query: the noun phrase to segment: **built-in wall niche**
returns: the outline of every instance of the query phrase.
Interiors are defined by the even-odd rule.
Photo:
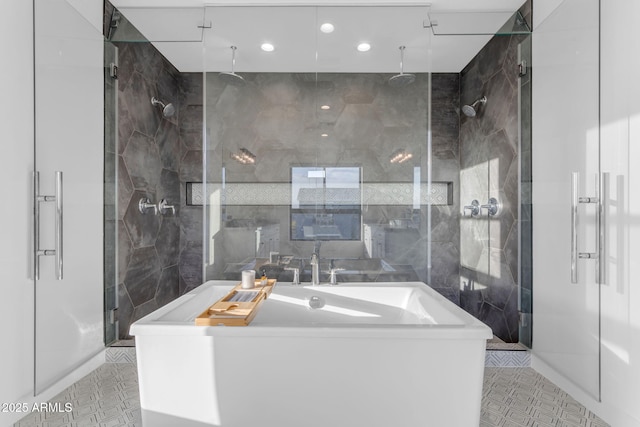
[[[292,206],[292,185],[288,183],[224,183],[186,182],[186,205],[195,206],[212,205],[233,206]],[[385,183],[381,182],[366,182],[361,184],[361,200],[362,206],[444,206],[453,205],[453,182],[412,183],[400,182]]]

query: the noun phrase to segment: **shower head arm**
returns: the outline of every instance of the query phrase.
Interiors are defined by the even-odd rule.
[[[152,97],[151,102],[153,106],[155,106],[159,105],[163,108],[165,108],[166,105],[161,101],[158,99],[154,97]]]
[[[485,103],[486,105],[487,100],[486,96],[483,96],[483,97],[475,101],[472,105],[473,108],[475,108],[479,103],[484,105]]]
[[[234,73],[235,65],[235,56],[237,48],[236,46],[232,46],[230,47],[232,50],[232,56],[231,71],[232,75]]]

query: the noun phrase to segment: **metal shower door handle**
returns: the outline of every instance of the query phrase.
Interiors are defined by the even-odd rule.
[[[39,176],[39,172],[34,172],[34,219],[35,225],[34,235],[35,257],[35,279],[38,280],[40,275],[39,260],[39,256],[55,256],[56,274],[56,280],[63,280],[63,176],[61,171],[55,171],[55,195],[51,196],[40,195]],[[40,249],[40,202],[55,202],[55,249]]]

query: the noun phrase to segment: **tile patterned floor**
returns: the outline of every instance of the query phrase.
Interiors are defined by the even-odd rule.
[[[516,351],[494,350],[487,350],[485,354],[485,367],[531,367],[531,354],[527,351]]]
[[[62,407],[67,403],[72,403],[72,412],[55,412],[33,413],[16,423],[14,427],[108,427],[127,426],[142,427],[136,365],[131,363],[105,363],[90,374],[74,384],[52,399],[50,403],[60,403]]]
[[[514,427],[518,426],[535,427],[608,427],[608,425],[577,402],[557,386],[530,368],[497,368],[485,367],[480,427]]]
[[[609,426],[579,404],[559,388],[530,368],[498,368],[486,367],[485,372],[480,427],[607,427]],[[70,401],[74,409],[68,413],[34,413],[16,423],[14,427],[94,427],[141,426],[136,364],[132,363],[106,363],[99,368],[58,395],[51,402],[58,402],[62,405]]]

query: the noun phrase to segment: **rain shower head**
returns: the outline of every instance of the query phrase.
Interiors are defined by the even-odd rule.
[[[162,111],[164,117],[171,117],[175,114],[176,110],[172,103],[165,104],[165,103],[154,97],[153,96],[150,103],[154,106],[161,106],[163,110]]]
[[[403,72],[403,62],[405,46],[400,46],[399,48],[401,57],[400,64],[400,74],[393,76],[389,78],[388,83],[391,87],[402,87],[407,86],[411,84],[415,81],[415,75]]]
[[[232,57],[231,72],[220,72],[219,75],[220,79],[225,83],[240,87],[245,86],[246,82],[243,77],[239,75],[234,72],[235,62],[235,53],[238,47],[234,46],[231,46],[232,53]]]
[[[483,96],[483,97],[475,101],[473,104],[469,105],[464,105],[461,109],[464,114],[468,117],[475,117],[477,113],[476,107],[480,104],[482,105],[486,104],[487,100],[486,96]]]

